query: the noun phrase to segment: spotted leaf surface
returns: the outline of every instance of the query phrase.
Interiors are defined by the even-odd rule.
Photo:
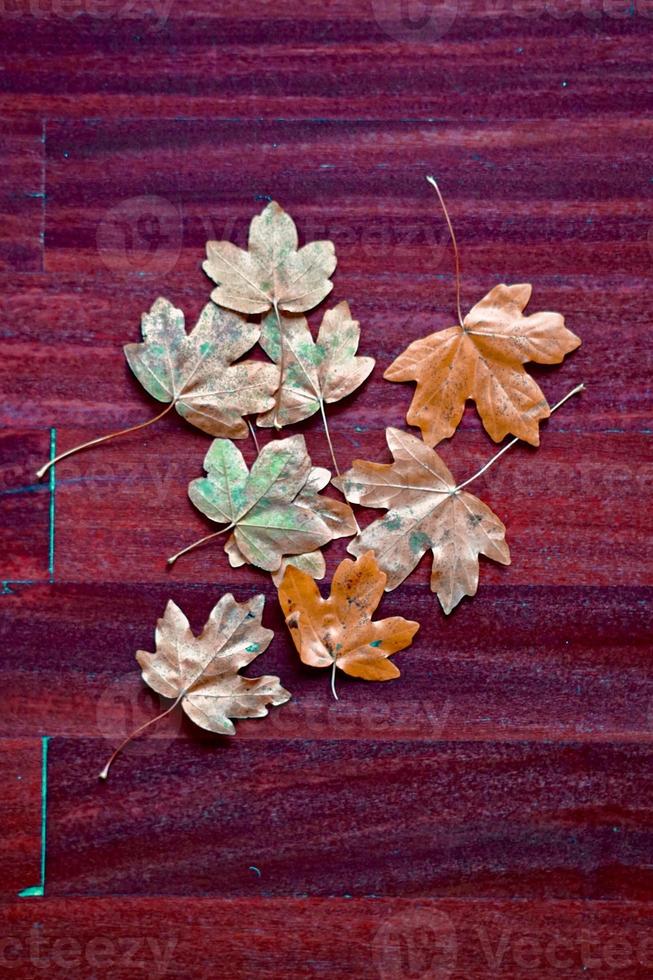
[[[511,563],[503,524],[487,505],[470,493],[457,489],[456,481],[438,454],[416,437],[397,429],[388,428],[385,435],[395,462],[386,464],[358,460],[336,483],[351,501],[369,507],[387,508],[388,513],[368,526],[347,548],[351,554],[360,555],[371,549],[387,579],[386,590],[393,590],[407,578],[427,551],[432,551],[431,590],[436,593],[445,612],[450,613],[465,595],[473,595],[477,592],[479,573],[479,554],[503,564]]]

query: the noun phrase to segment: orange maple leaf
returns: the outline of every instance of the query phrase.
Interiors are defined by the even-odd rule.
[[[539,445],[539,421],[550,417],[550,408],[542,391],[522,365],[529,361],[545,364],[558,363],[581,344],[580,339],[564,326],[564,317],[558,313],[541,312],[525,317],[522,312],[530,299],[532,287],[528,284],[507,286],[503,284],[495,287],[467,314],[460,324],[413,342],[385,371],[384,378],[391,381],[417,381],[417,387],[407,415],[407,423],[420,427],[424,442],[432,447],[453,434],[462,418],[467,398],[474,400],[485,428],[494,441],[500,442],[508,432],[535,446]]]
[[[400,676],[398,668],[386,658],[410,644],[420,624],[400,617],[392,617],[374,622],[372,616],[382,597],[388,576],[379,567],[373,554],[370,550],[355,562],[349,559],[342,560],[334,575],[329,598],[323,599],[313,577],[293,566],[288,566],[279,589],[279,600],[294,643],[302,661],[313,667],[332,667],[332,689],[335,697],[334,676],[337,667],[352,676],[375,681],[389,680]]]

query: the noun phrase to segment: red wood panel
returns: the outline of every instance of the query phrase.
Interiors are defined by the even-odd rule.
[[[184,895],[251,896],[319,895],[324,897],[349,895],[598,898],[644,899],[653,893],[650,853],[653,836],[651,746],[530,743],[396,742],[368,739],[286,741],[217,739],[202,736],[156,748],[155,741],[116,764],[107,782],[98,786],[98,741],[58,738],[51,743],[48,869],[48,895]],[[261,880],[249,868],[259,867]]]
[[[621,113],[644,114],[650,94],[647,52],[651,31],[650,2],[637,0],[632,4],[591,2],[568,5],[518,0],[487,4],[484,0],[453,0],[430,7],[402,5],[395,0],[341,0],[326,7],[317,0],[298,6],[295,0],[275,0],[255,9],[237,2],[226,8],[189,0],[85,0],[56,3],[14,0],[6,5],[5,32],[6,61],[10,74],[3,88],[0,110],[19,108],[52,116],[201,116],[205,118],[315,117],[390,118],[422,116],[464,118],[472,113],[499,120],[507,114],[524,120]]]
[[[416,977],[433,977],[439,980],[532,980],[567,980],[588,974],[638,980],[652,969],[650,904],[634,902],[619,906],[616,902],[389,899],[333,899],[267,900],[256,897],[235,900],[120,897],[120,902],[91,897],[86,899],[53,899],[1,909],[5,962],[14,975],[32,976],[45,968],[54,979],[94,973],[117,980],[156,976],[192,976],[198,980],[230,976],[329,978],[358,977],[373,980],[412,980]]]
[[[198,267],[204,253],[199,247],[194,250],[194,272],[159,274],[141,278],[109,274],[108,269],[92,277],[61,276],[0,278],[0,310],[7,325],[0,371],[5,399],[0,408],[0,421],[11,428],[84,427],[86,438],[152,417],[158,409],[133,380],[122,355],[122,344],[140,339],[140,317],[162,293],[185,311],[189,328],[208,299],[210,283]],[[562,368],[529,368],[553,403],[582,379],[589,391],[548,422],[546,430],[623,431],[650,434],[650,394],[651,352],[647,332],[650,300],[646,273],[652,260],[643,240],[636,255],[640,277],[618,277],[609,282],[606,313],[606,283],[601,276],[565,276],[564,281],[532,276],[526,256],[515,264],[516,271],[489,271],[487,275],[465,278],[464,291],[473,302],[499,281],[533,280],[532,310],[555,309],[566,314],[569,325],[582,336],[583,346],[567,358]],[[428,271],[428,253],[421,274],[385,272],[379,267],[374,275],[357,275],[342,259],[336,272],[332,304],[347,297],[362,329],[361,350],[374,354],[378,365],[364,389],[330,411],[335,427],[351,433],[351,423],[365,427],[385,421],[402,426],[414,386],[386,383],[382,372],[409,341],[451,325],[455,300],[451,276]],[[461,427],[478,429],[475,412],[469,411]],[[248,214],[257,212],[261,202],[250,202]],[[310,318],[316,327],[322,318],[319,311]],[[430,206],[430,197],[420,199],[420,208]],[[448,271],[452,260],[450,255],[443,266]],[[401,246],[387,252],[394,258]]]
[[[424,175],[435,171],[447,196],[463,251],[466,275],[555,276],[559,285],[580,274],[634,275],[651,261],[646,237],[650,221],[645,202],[633,201],[647,178],[651,123],[620,113],[606,125],[603,117],[548,119],[537,123],[508,116],[409,119],[283,120],[182,120],[54,121],[48,125],[47,158],[48,182],[46,260],[48,270],[156,274],[180,271],[207,283],[198,267],[207,238],[244,237],[257,197],[273,194],[295,215],[303,236],[333,238],[340,262],[336,283],[353,302],[356,276],[384,277],[389,289],[384,310],[397,313],[415,298],[416,275],[429,277],[422,302],[451,315],[452,296],[441,289],[439,305],[433,282],[435,272],[450,272],[452,264],[444,223]],[[467,284],[465,295],[470,306],[481,286]]]
[[[0,561],[0,578],[4,590],[11,588],[11,581],[47,581],[49,575],[50,553],[50,521],[51,489],[48,481],[38,482],[34,473],[43,460],[50,458],[51,435],[49,431],[31,431],[4,429],[0,431],[0,519],[6,531]]]
[[[45,220],[45,155],[44,122],[39,118],[14,114],[0,118],[0,157],[2,164],[0,171],[0,211],[2,218],[0,225],[0,271],[36,272],[43,268],[43,236]],[[3,32],[7,24],[4,5],[1,13]],[[4,46],[4,38],[0,45],[0,51]]]
[[[413,645],[395,658],[403,676],[383,687],[343,676],[338,680],[341,701],[331,699],[326,673],[303,666],[288,639],[272,587],[266,586],[265,624],[276,632],[271,646],[251,673],[278,673],[294,698],[263,722],[238,722],[238,739],[385,739],[398,742],[423,739],[649,741],[653,736],[653,683],[650,676],[650,634],[649,593],[644,588],[487,587],[447,619],[435,612],[433,599],[422,585],[409,585],[383,599],[380,615],[411,614],[424,624]],[[234,571],[225,581],[203,584],[86,584],[19,589],[4,599],[3,645],[12,653],[0,676],[5,694],[1,733],[29,736],[46,730],[52,735],[96,737],[95,765],[99,772],[105,755],[134,728],[159,713],[159,699],[144,687],[134,656],[136,649],[152,649],[155,624],[170,596],[183,607],[198,632],[221,591],[231,590],[241,601],[261,586],[246,585]],[[174,715],[133,746],[135,755],[155,755],[175,737],[195,741],[197,733]],[[218,767],[222,740],[215,740]]]
[[[650,515],[640,504],[649,495],[653,473],[649,436],[563,432],[550,432],[545,425],[541,450],[517,448],[471,488],[495,510],[507,526],[513,562],[509,569],[483,560],[480,589],[494,584],[601,585],[651,584]],[[57,573],[63,580],[152,581],[232,582],[234,578],[220,538],[181,559],[173,568],[166,565],[167,557],[217,527],[197,512],[186,496],[189,481],[203,474],[202,461],[210,441],[171,418],[155,429],[60,464],[57,485]],[[339,414],[334,421],[338,455],[344,468],[355,457],[390,461],[383,431],[368,422],[363,433],[351,432],[352,421]],[[460,432],[456,440],[439,451],[461,480],[476,471],[494,451],[487,440]],[[328,450],[318,423],[304,429],[315,464],[329,466]],[[67,429],[59,432],[60,446],[73,446],[87,437],[88,431]],[[251,567],[238,573],[237,582],[264,586],[267,577]],[[408,582],[428,588],[430,564],[427,556]],[[345,553],[346,542],[337,542],[325,551],[334,561]],[[369,510],[361,518],[362,526],[384,512]],[[250,464],[255,454],[250,441],[242,445]],[[572,417],[576,405],[572,402],[565,410]],[[605,536],[606,521],[611,522],[612,534]],[[356,417],[357,401],[349,411]]]
[[[41,738],[1,738],[0,743],[0,901],[16,898],[21,890],[39,885],[41,877],[41,801],[42,747]]]
[[[455,0],[424,6],[385,0],[218,5],[184,0],[9,0],[0,11],[0,389],[0,559],[1,971],[16,976],[379,977],[383,980],[647,976],[653,968],[651,898],[651,357],[650,2],[568,4]],[[166,570],[163,559],[207,527],[185,498],[186,483],[198,474],[209,440],[177,419],[58,465],[53,489],[34,480],[55,426],[58,449],[144,419],[158,411],[129,375],[120,345],[138,339],[140,315],[159,294],[168,296],[194,320],[211,288],[200,268],[206,238],[228,237],[244,245],[249,218],[272,194],[296,217],[303,239],[332,237],[339,259],[331,302],[348,298],[378,369],[363,390],[330,412],[336,450],[343,468],[354,458],[386,459],[383,425],[403,425],[413,386],[386,384],[382,370],[409,341],[453,322],[453,257],[437,203],[423,176],[431,171],[443,186],[461,246],[465,308],[499,281],[534,283],[532,308],[561,310],[584,345],[560,367],[532,369],[552,403],[582,380],[589,388],[543,426],[541,449],[515,448],[474,486],[506,523],[514,564],[504,569],[483,561],[479,594],[445,619],[427,587],[427,563],[383,603],[381,615],[402,614],[423,622],[415,644],[397,656],[402,678],[386,686],[341,679],[339,703],[330,698],[326,676],[301,665],[286,634],[269,579],[252,569],[231,570],[220,547],[207,547]],[[126,750],[105,786],[95,776],[120,738],[160,708],[140,680],[133,653],[151,646],[155,621],[172,595],[199,629],[217,596],[266,592],[265,621],[277,634],[260,668],[280,675],[294,699],[263,722],[243,722],[235,739],[209,737],[174,715]],[[463,479],[495,451],[471,409],[441,455]],[[40,883],[42,735],[51,735],[45,898],[16,899],[17,890]],[[321,425],[301,425],[316,463],[330,463]],[[329,576],[347,544],[339,541],[327,553]]]

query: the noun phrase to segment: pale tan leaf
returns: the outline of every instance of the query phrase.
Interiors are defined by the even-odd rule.
[[[379,464],[359,460],[334,484],[344,491],[350,501],[366,506],[388,508],[388,513],[368,526],[348,547],[350,554],[361,555],[369,549],[374,551],[380,567],[387,576],[386,590],[396,589],[414,569],[427,551],[433,551],[431,589],[436,593],[445,612],[449,614],[465,595],[475,595],[478,583],[480,553],[502,564],[510,564],[509,548],[505,540],[505,527],[496,515],[475,496],[458,488],[452,475],[436,452],[414,436],[396,429],[387,428],[386,438],[394,459],[392,464]]]
[[[137,651],[136,658],[142,669],[143,680],[156,692],[167,698],[176,699],[188,716],[203,729],[223,734],[235,734],[235,729],[231,719],[261,717],[267,714],[267,704],[279,705],[287,701],[291,695],[281,687],[278,677],[265,676],[252,679],[241,676],[238,671],[260,655],[270,643],[274,633],[260,624],[265,599],[261,594],[240,605],[227,593],[214,607],[201,634],[195,637],[183,612],[171,599],[168,603],[164,615],[158,622],[156,632],[156,653]]]
[[[163,615],[157,622],[154,654],[140,649],[136,654],[144,682],[161,696],[171,700],[170,706],[145,724],[138,727],[119,745],[100,774],[100,779],[106,779],[113,761],[131,740],[180,706],[192,721],[205,730],[231,736],[235,731],[232,719],[257,718],[267,715],[269,705],[281,705],[292,697],[275,676],[244,677],[238,672],[266,650],[274,633],[263,627],[261,620],[265,600],[263,595],[258,595],[240,605],[231,594],[226,594],[215,605],[200,635],[194,636],[184,612],[170,599]]]
[[[314,308],[333,288],[330,278],[337,264],[333,244],[329,241],[317,241],[298,248],[298,238],[294,220],[275,202],[271,202],[251,221],[247,252],[226,241],[207,243],[207,258],[203,265],[204,271],[218,286],[211,295],[215,303],[248,314],[263,313],[274,307],[290,312],[302,312]]]
[[[371,374],[375,361],[370,357],[356,356],[360,334],[358,322],[353,320],[347,303],[343,302],[325,313],[316,341],[314,341],[306,318],[301,316],[282,316],[278,319],[274,312],[268,315],[262,323],[260,344],[268,355],[281,369],[281,387],[275,408],[259,416],[256,423],[263,427],[275,425],[281,427],[305,419],[319,411],[321,403],[333,403],[351,394]]]

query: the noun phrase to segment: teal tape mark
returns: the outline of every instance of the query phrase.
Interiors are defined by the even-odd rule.
[[[50,468],[49,479],[49,489],[50,493],[49,508],[49,547],[48,570],[49,580],[52,584],[54,580],[55,544],[55,521],[56,465],[54,465]],[[56,455],[56,428],[52,427],[50,431],[50,460],[54,459]]]
[[[19,892],[19,897],[43,897],[44,893],[45,883],[46,848],[47,826],[47,770],[49,737],[46,736],[41,739],[42,745],[41,803],[41,839],[40,862],[40,881],[39,885],[26,888]]]
[[[0,497],[4,497],[14,495],[43,492],[45,488],[43,484],[31,484],[7,489],[0,492]]]
[[[7,595],[14,594],[13,590],[10,586],[19,585],[31,585],[35,584],[35,580],[19,580],[7,579],[1,581],[0,595]]]

